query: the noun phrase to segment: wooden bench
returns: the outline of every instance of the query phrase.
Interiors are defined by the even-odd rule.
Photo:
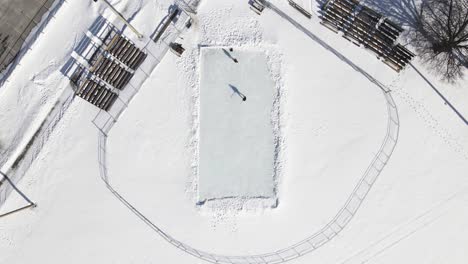
[[[147,54],[142,51],[138,48],[129,40],[122,36],[123,35],[116,34],[112,39],[106,49],[111,55],[133,70],[135,70],[143,61],[146,58]]]
[[[249,1],[250,9],[253,11],[257,14],[260,15],[263,11],[265,7],[262,3],[260,3],[255,0],[251,0]]]
[[[113,103],[117,98],[117,94],[111,91],[104,86],[92,80],[88,79],[82,83],[82,84],[79,88],[76,94],[80,97],[94,105],[106,111],[110,108]]]
[[[377,12],[365,6],[360,5],[358,0],[330,0],[324,5],[320,23],[334,32],[343,31],[343,37],[358,46],[362,45],[367,49],[373,53],[385,63],[397,72],[405,67],[415,55],[399,44],[394,45],[403,29],[387,19]]]
[[[118,62],[106,57],[101,54],[99,58],[95,62],[90,69],[90,72],[116,88],[120,90],[126,85],[133,75],[133,74],[128,71],[123,67]]]
[[[289,4],[297,10],[302,14],[308,18],[310,19],[312,15],[311,14],[310,12],[306,11],[303,7],[299,6],[299,5],[291,0],[288,0]]]

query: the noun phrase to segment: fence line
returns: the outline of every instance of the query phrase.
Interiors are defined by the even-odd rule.
[[[259,263],[267,264],[282,263],[294,259],[311,252],[324,245],[340,233],[351,220],[356,213],[392,154],[398,140],[399,130],[399,119],[396,105],[390,93],[383,92],[387,105],[388,116],[387,127],[387,132],[381,146],[345,203],[332,220],[316,233],[297,243],[290,246],[273,252],[256,255],[233,256],[219,255],[196,249],[174,238],[155,225],[115,190],[110,184],[106,164],[106,152],[108,133],[135,94],[137,93],[141,83],[136,83],[128,93],[122,95],[120,106],[112,107],[109,113],[100,111],[93,121],[98,129],[98,158],[101,178],[112,193],[125,205],[163,238],[177,248],[195,257],[212,263],[243,264]],[[24,152],[15,163],[10,173],[12,180],[17,182],[25,173],[39,153],[54,128],[74,98],[74,93],[69,96],[65,96],[65,100],[61,102],[61,106],[55,109],[55,114],[48,118],[31,140]],[[148,66],[152,70],[157,65],[169,48],[167,44],[176,39],[182,30],[175,25],[176,32],[168,32],[159,46],[149,42],[145,49],[158,63]],[[0,206],[4,203],[12,187],[7,185],[2,181],[0,185]],[[144,70],[140,70],[142,77],[139,81],[143,82],[148,75]]]
[[[269,264],[282,263],[294,259],[311,252],[324,245],[340,233],[351,220],[356,213],[391,156],[398,140],[399,132],[399,118],[397,108],[392,96],[388,93],[381,91],[386,100],[388,114],[386,135],[380,147],[344,205],[330,222],[317,232],[301,241],[288,247],[273,252],[256,255],[233,256],[219,255],[196,249],[174,238],[162,230],[148,219],[114,189],[109,182],[106,164],[106,148],[108,135],[101,130],[98,134],[98,155],[101,177],[110,191],[135,214],[167,241],[179,249],[193,256],[206,261],[214,263],[237,264]]]
[[[0,207],[2,207],[10,193],[15,189],[13,185],[20,181],[38,155],[43,146],[48,139],[50,134],[58,122],[61,118],[73,99],[73,94],[67,95],[65,99],[66,90],[61,98],[56,104],[47,118],[43,122],[41,126],[30,140],[23,151],[13,164],[12,168],[7,172],[10,176],[11,183],[4,178],[0,179]],[[57,0],[51,6],[45,7],[49,0],[43,3],[31,20],[15,41],[13,45],[8,48],[5,52],[6,54],[0,63],[0,66],[5,65],[6,59],[11,60],[5,68],[0,69],[0,87],[2,86],[14,69],[16,65],[26,53],[53,16],[58,11],[65,0]],[[19,50],[13,55],[11,52],[12,48],[21,40],[23,41]],[[41,15],[39,22],[35,21],[43,8],[48,10]],[[3,166],[7,159],[2,159],[0,166]],[[33,22],[34,28],[29,29]]]
[[[382,93],[386,101],[388,115],[387,118],[387,129],[386,134],[380,147],[363,174],[343,206],[333,218],[322,228],[312,235],[288,247],[264,254],[236,256],[219,255],[196,249],[174,238],[165,232],[147,218],[113,188],[109,181],[106,156],[107,138],[112,127],[117,121],[120,114],[128,104],[126,104],[114,114],[109,114],[107,118],[102,114],[97,116],[95,120],[95,125],[99,128],[98,137],[98,159],[100,170],[100,176],[110,191],[126,206],[144,222],[164,239],[177,248],[195,257],[212,263],[235,264],[269,264],[282,263],[294,259],[318,249],[339,234],[351,220],[358,210],[373,185],[390,158],[395,148],[399,134],[399,119],[397,107],[388,89],[383,89],[381,84],[376,84],[382,89]],[[163,54],[168,50],[162,50]]]
[[[176,23],[171,25],[162,35],[157,43],[153,42],[150,38],[143,48],[143,51],[147,53],[148,57],[143,62],[135,72],[128,85],[122,90],[118,91],[118,98],[117,100],[108,111],[100,110],[93,120],[94,125],[103,133],[107,135],[119,117],[128,106],[129,103],[138,92],[141,86],[149,76],[149,75],[162,59],[169,49],[169,44],[177,39],[184,29],[186,22],[190,19],[190,15],[186,12],[182,12]]]
[[[54,129],[63,116],[65,112],[71,104],[74,98],[74,92],[70,89],[65,89],[60,98],[52,109],[51,111],[25,147],[22,152],[13,163],[10,168],[5,174],[9,175],[11,183],[4,178],[0,182],[0,207],[4,204],[8,196],[15,187],[11,185],[18,183],[30,167],[39,154]]]
[[[13,163],[7,172],[11,181],[11,183],[4,178],[0,179],[0,208],[4,204],[9,195],[14,189],[12,185],[18,183],[30,167],[39,154],[50,135],[74,99],[75,95],[73,90],[66,88],[56,103],[33,136],[29,141],[21,153]],[[120,93],[120,108],[114,108],[110,116],[109,120],[106,121],[108,125],[112,125],[114,121],[121,113],[125,108],[128,103],[138,90],[134,87],[140,87],[141,82],[148,76],[143,70],[140,70],[135,79],[131,81],[126,90]],[[170,34],[163,39],[164,45],[160,45],[165,52],[169,49],[168,44],[176,39],[178,35]],[[151,56],[151,50],[156,48],[150,45],[152,41],[150,40],[145,46]],[[49,17],[56,11],[65,0],[58,0],[58,4],[54,8],[54,12],[49,13]],[[147,71],[152,71],[156,65],[146,64]],[[189,18],[189,14],[183,13],[179,21]],[[184,25],[178,27],[176,26],[172,29],[180,33]],[[106,116],[107,112],[100,111],[95,119],[102,116]],[[0,167],[6,163],[7,158],[0,163]],[[163,56],[155,59],[159,62]],[[109,131],[111,126],[108,127]]]
[[[8,211],[4,213],[0,214],[0,218],[6,216],[13,214],[31,207],[35,207],[37,205],[29,199],[23,192],[21,192],[9,178],[7,175],[0,171],[0,175],[2,176],[2,182],[0,182],[0,186],[1,185],[6,182],[7,184],[8,182],[9,186],[19,194],[23,200],[27,202],[27,205]]]

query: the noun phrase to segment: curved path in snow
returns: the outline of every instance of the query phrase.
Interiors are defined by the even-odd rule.
[[[379,175],[386,165],[392,154],[398,140],[399,130],[399,119],[397,107],[390,93],[390,90],[362,69],[312,33],[286,15],[280,10],[270,4],[266,5],[283,18],[287,20],[317,43],[335,55],[380,88],[386,100],[388,114],[387,119],[387,129],[385,137],[376,154],[345,203],[332,219],[322,228],[313,234],[290,246],[273,252],[255,255],[249,255],[233,256],[219,255],[196,249],[180,241],[166,233],[147,218],[113,188],[109,181],[106,163],[107,134],[118,119],[118,114],[115,118],[109,117],[103,126],[99,126],[98,145],[98,156],[100,171],[100,175],[106,186],[113,194],[117,198],[145,223],[160,235],[168,242],[183,251],[200,259],[214,263],[238,264],[261,263],[265,264],[282,263],[297,258],[311,252],[324,245],[340,233],[350,221],[356,213]],[[158,54],[163,56],[167,49],[164,49],[164,53]]]

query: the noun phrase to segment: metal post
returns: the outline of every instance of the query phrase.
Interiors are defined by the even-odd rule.
[[[10,215],[28,208],[33,208],[37,206],[37,204],[36,204],[29,199],[25,194],[20,191],[10,179],[7,175],[0,171],[0,175],[4,177],[3,178],[1,182],[0,180],[0,186],[3,182],[3,179],[5,179],[10,185],[23,199],[29,203],[28,205],[21,207],[5,213],[1,214],[0,213],[0,218],[5,216]]]
[[[143,38],[143,35],[136,30],[123,16],[120,12],[119,12],[106,0],[101,0],[108,5],[111,9],[120,19],[124,21],[124,22],[138,37],[139,38]],[[97,0],[92,0],[95,2],[97,2]]]
[[[0,215],[0,218],[3,217],[13,214],[26,209],[29,208],[33,208],[37,206],[37,205],[33,203],[22,207],[8,212]]]

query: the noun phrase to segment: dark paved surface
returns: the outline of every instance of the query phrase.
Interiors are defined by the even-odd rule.
[[[19,51],[22,45],[31,31],[41,20],[44,15],[55,1],[56,0],[0,0],[0,72],[5,68]]]

